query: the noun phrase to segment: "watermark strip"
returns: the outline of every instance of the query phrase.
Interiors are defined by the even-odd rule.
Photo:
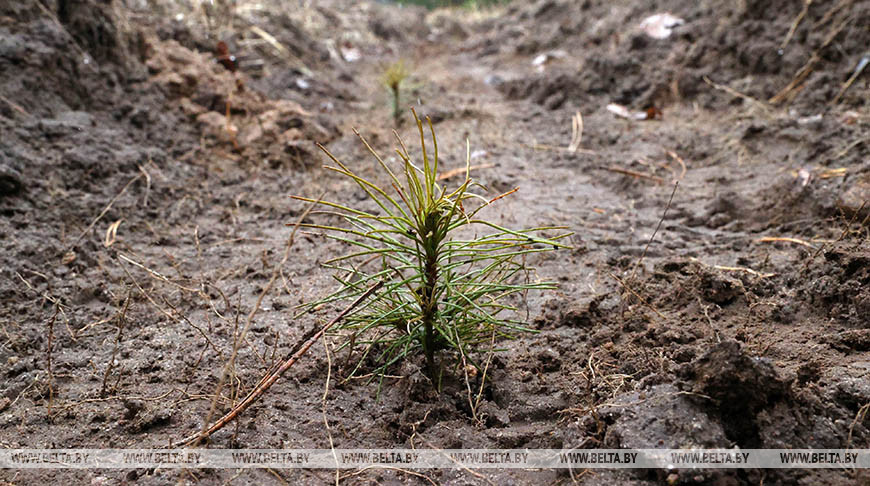
[[[0,451],[0,468],[12,469],[39,468],[69,469],[194,468],[271,468],[351,469],[377,467],[415,469],[498,468],[582,469],[597,468],[714,469],[797,468],[870,468],[870,449],[601,449],[565,450],[551,449],[462,449],[444,450],[384,449],[68,449],[8,449]]]

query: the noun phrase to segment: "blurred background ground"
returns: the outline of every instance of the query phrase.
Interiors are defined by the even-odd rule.
[[[162,1],[28,0],[0,3],[0,374],[0,446],[8,448],[164,446],[202,428],[235,338],[282,255],[289,228],[304,209],[289,194],[359,203],[364,194],[323,169],[317,141],[357,171],[376,178],[376,166],[351,131],[355,127],[383,154],[391,153],[393,128],[410,140],[411,124],[394,125],[390,95],[379,81],[387,67],[401,59],[411,70],[399,104],[433,118],[446,169],[464,166],[465,141],[470,139],[475,175],[493,196],[519,186],[520,191],[489,209],[488,217],[512,226],[566,225],[574,232],[571,249],[532,260],[539,278],[560,282],[559,292],[527,295],[521,315],[539,332],[498,344],[480,405],[472,411],[461,376],[448,381],[442,394],[431,393],[416,361],[398,366],[378,395],[376,383],[347,379],[347,352],[333,354],[330,390],[322,401],[330,361],[320,344],[242,418],[212,438],[210,447],[329,448],[328,422],[335,447],[506,448],[682,447],[801,448],[869,447],[865,416],[870,404],[870,208],[869,1],[607,1],[460,2],[453,9],[357,1]],[[333,280],[318,264],[341,253],[342,247],[304,234],[297,238],[275,287],[263,301],[217,406],[224,412],[311,328],[334,314],[335,308],[294,320],[292,307],[330,292]],[[600,484],[853,484],[868,480],[860,470],[704,471],[421,471],[424,476],[387,470],[342,472],[343,483],[525,484],[529,482]],[[29,471],[0,471],[4,483],[164,484],[168,482],[321,484],[336,481],[331,471]],[[671,13],[673,27],[650,25],[650,15]],[[582,137],[572,145],[572,117],[583,119]],[[342,338],[326,340],[332,353]]]

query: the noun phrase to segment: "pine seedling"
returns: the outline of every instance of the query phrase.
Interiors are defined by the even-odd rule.
[[[345,346],[360,346],[364,349],[352,373],[357,373],[367,358],[375,358],[374,376],[383,375],[391,365],[419,353],[424,353],[428,375],[437,384],[436,351],[447,350],[457,363],[469,361],[477,367],[471,356],[479,351],[478,345],[528,329],[508,315],[517,310],[508,301],[512,295],[534,289],[555,289],[555,283],[533,282],[525,262],[527,255],[568,247],[559,241],[570,235],[560,227],[541,227],[522,230],[507,229],[477,216],[482,210],[513,191],[489,200],[470,191],[477,186],[470,177],[470,149],[467,145],[465,181],[451,192],[438,181],[439,162],[437,141],[431,121],[427,120],[434,154],[428,155],[423,124],[412,109],[420,137],[422,164],[416,163],[397,133],[400,171],[394,172],[360,135],[363,142],[389,181],[389,186],[377,184],[359,175],[321,146],[335,165],[325,167],[352,179],[374,204],[375,210],[356,209],[342,204],[294,196],[298,200],[317,203],[325,209],[312,214],[339,216],[345,225],[334,226],[316,222],[303,225],[321,230],[323,235],[346,244],[352,248],[350,252],[325,262],[326,266],[335,270],[339,289],[322,299],[304,305],[309,309],[333,302],[354,299],[375,282],[385,282],[380,291],[345,319],[341,327],[352,332]],[[556,233],[546,238],[543,233]]]
[[[386,67],[382,77],[382,82],[389,91],[391,96],[392,112],[395,126],[399,127],[402,112],[400,103],[402,83],[407,79],[410,73],[402,59]]]

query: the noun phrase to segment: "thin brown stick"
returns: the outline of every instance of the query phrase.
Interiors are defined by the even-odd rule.
[[[49,395],[47,405],[47,416],[50,421],[54,396],[53,383],[52,360],[52,350],[54,334],[53,332],[54,324],[60,310],[59,306],[55,306],[55,312],[49,320],[48,325],[47,359],[47,378]]]
[[[221,377],[216,388],[211,406],[200,435],[192,441],[194,447],[202,438],[206,438],[212,433],[206,429],[217,408],[217,403],[230,371],[235,365],[235,361],[242,341],[244,341],[256,315],[260,308],[265,295],[270,292],[281,270],[289,258],[290,250],[293,245],[295,236],[303,220],[323,197],[324,193],[313,202],[309,204],[298,219],[286,243],[281,261],[274,267],[270,280],[261,292],[253,308],[247,317],[246,323],[240,334],[236,336],[233,345],[233,350],[222,372]]]
[[[627,169],[620,168],[614,167],[599,167],[600,170],[603,170],[629,176],[636,178],[646,179],[654,181],[662,185],[665,181],[660,177],[639,172]]]
[[[679,184],[679,181],[675,181],[673,189],[661,218],[660,219],[655,230],[648,241],[640,257],[636,263],[628,280],[632,281],[636,273],[638,268],[644,259],[650,246],[658,232],[663,222],[672,203],[674,196]]]
[[[779,49],[785,49],[785,48],[793,37],[800,23],[804,19],[808,12],[809,8],[814,0],[805,0],[804,6],[802,10],[794,20],[785,38],[781,44]]]
[[[333,326],[340,321],[351,311],[384,285],[382,281],[375,284],[324,326],[320,330],[307,340],[301,348],[284,361],[278,369],[261,382],[246,398],[211,426],[200,432],[184,439],[178,444],[179,448],[197,443],[207,438],[231,422],[255,402],[294,364]]]
[[[771,107],[763,102],[727,86],[716,83],[711,80],[706,76],[704,76],[703,80],[715,89],[723,91],[731,95],[745,100],[762,109],[763,111],[767,112],[771,111]]]
[[[850,230],[852,225],[855,221],[860,213],[862,212],[868,203],[866,199],[857,211],[852,216],[843,230],[841,234],[831,245],[832,246],[838,243],[844,239]],[[823,243],[806,262],[802,270],[804,272],[805,272],[818,255],[824,251],[828,247]]]
[[[129,181],[121,190],[118,194],[116,194],[99,214],[81,233],[73,242],[64,249],[61,253],[65,253],[77,245],[81,240],[94,226],[111,208],[114,203],[120,198],[133,183],[144,176],[140,173]]]
[[[187,323],[191,327],[201,334],[209,346],[220,356],[222,356],[221,351],[216,347],[207,334],[201,327],[197,326],[184,315],[181,313],[164,298],[164,302],[172,308],[178,315],[178,317],[169,312],[159,305],[149,293],[138,282],[124,265],[119,266],[125,273],[133,284],[146,299],[165,316],[177,324]]]
[[[479,165],[473,165],[467,168],[466,167],[456,168],[447,171],[438,175],[436,180],[440,181],[444,180],[460,175],[464,174],[468,171],[495,167],[494,164],[481,164]]]
[[[837,103],[842,96],[846,91],[854,82],[861,74],[870,62],[870,56],[866,56],[862,57],[853,73],[847,81],[843,85],[840,90],[834,98],[829,104],[833,105]]]
[[[667,320],[665,316],[653,306],[645,299],[624,282],[624,281],[614,274],[610,272],[610,276],[615,280],[628,292],[635,296],[643,305],[647,307],[655,313],[661,318]]]
[[[843,21],[831,29],[820,47],[813,52],[810,58],[798,72],[794,76],[791,82],[779,92],[767,101],[771,104],[777,104],[785,100],[791,96],[793,92],[797,91],[801,84],[813,71],[817,63],[822,60],[821,51],[828,47],[831,43],[852,19],[852,17],[846,17]]]
[[[104,398],[107,394],[107,384],[108,378],[114,366],[123,333],[123,328],[126,321],[126,314],[130,301],[131,293],[129,291],[122,308],[122,309],[117,316],[118,318],[118,329],[115,342],[110,360],[107,366],[103,376],[101,391],[100,396]]]
[[[25,115],[25,116],[32,117],[32,115],[19,105],[13,102],[7,98],[1,95],[0,96],[0,100],[4,101],[6,103],[11,107],[17,111]]]

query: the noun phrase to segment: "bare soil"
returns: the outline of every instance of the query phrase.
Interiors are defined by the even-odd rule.
[[[378,78],[387,64],[401,58],[413,68],[404,101],[434,120],[446,168],[462,167],[469,138],[479,179],[493,196],[519,186],[519,191],[488,209],[487,217],[515,227],[563,225],[573,230],[572,248],[533,258],[539,279],[559,282],[559,291],[527,295],[521,314],[536,331],[499,344],[487,373],[480,407],[471,407],[464,377],[447,372],[442,393],[435,393],[421,370],[423,357],[400,364],[383,383],[347,378],[349,357],[337,335],[320,343],[239,420],[212,437],[208,447],[310,448],[401,447],[435,448],[579,448],[612,447],[869,448],[866,412],[870,406],[870,207],[870,69],[847,84],[870,43],[870,2],[775,1],[621,2],[538,0],[480,12],[423,10],[366,2],[264,2],[181,10],[173,2],[27,1],[0,3],[0,393],[0,445],[6,448],[161,447],[201,429],[235,340],[283,255],[290,228],[304,210],[289,194],[360,203],[364,194],[325,169],[315,141],[364,174],[377,178],[376,166],[352,132],[354,126],[383,154],[393,146],[391,106]],[[216,407],[223,413],[308,331],[333,316],[339,305],[294,319],[294,307],[333,290],[330,273],[318,265],[344,250],[337,244],[300,232],[255,316]],[[860,484],[870,480],[861,470],[557,471],[407,471],[345,471],[347,484]],[[332,483],[335,472],[319,470],[75,471],[0,471],[2,484]],[[636,28],[647,15],[667,11],[685,20],[667,39],[653,39]],[[657,115],[652,120],[622,119],[605,108],[610,102]],[[224,41],[239,63],[234,73],[216,60],[216,42]],[[580,150],[567,151],[577,111],[585,122]],[[411,140],[414,128],[405,123],[397,131]]]

